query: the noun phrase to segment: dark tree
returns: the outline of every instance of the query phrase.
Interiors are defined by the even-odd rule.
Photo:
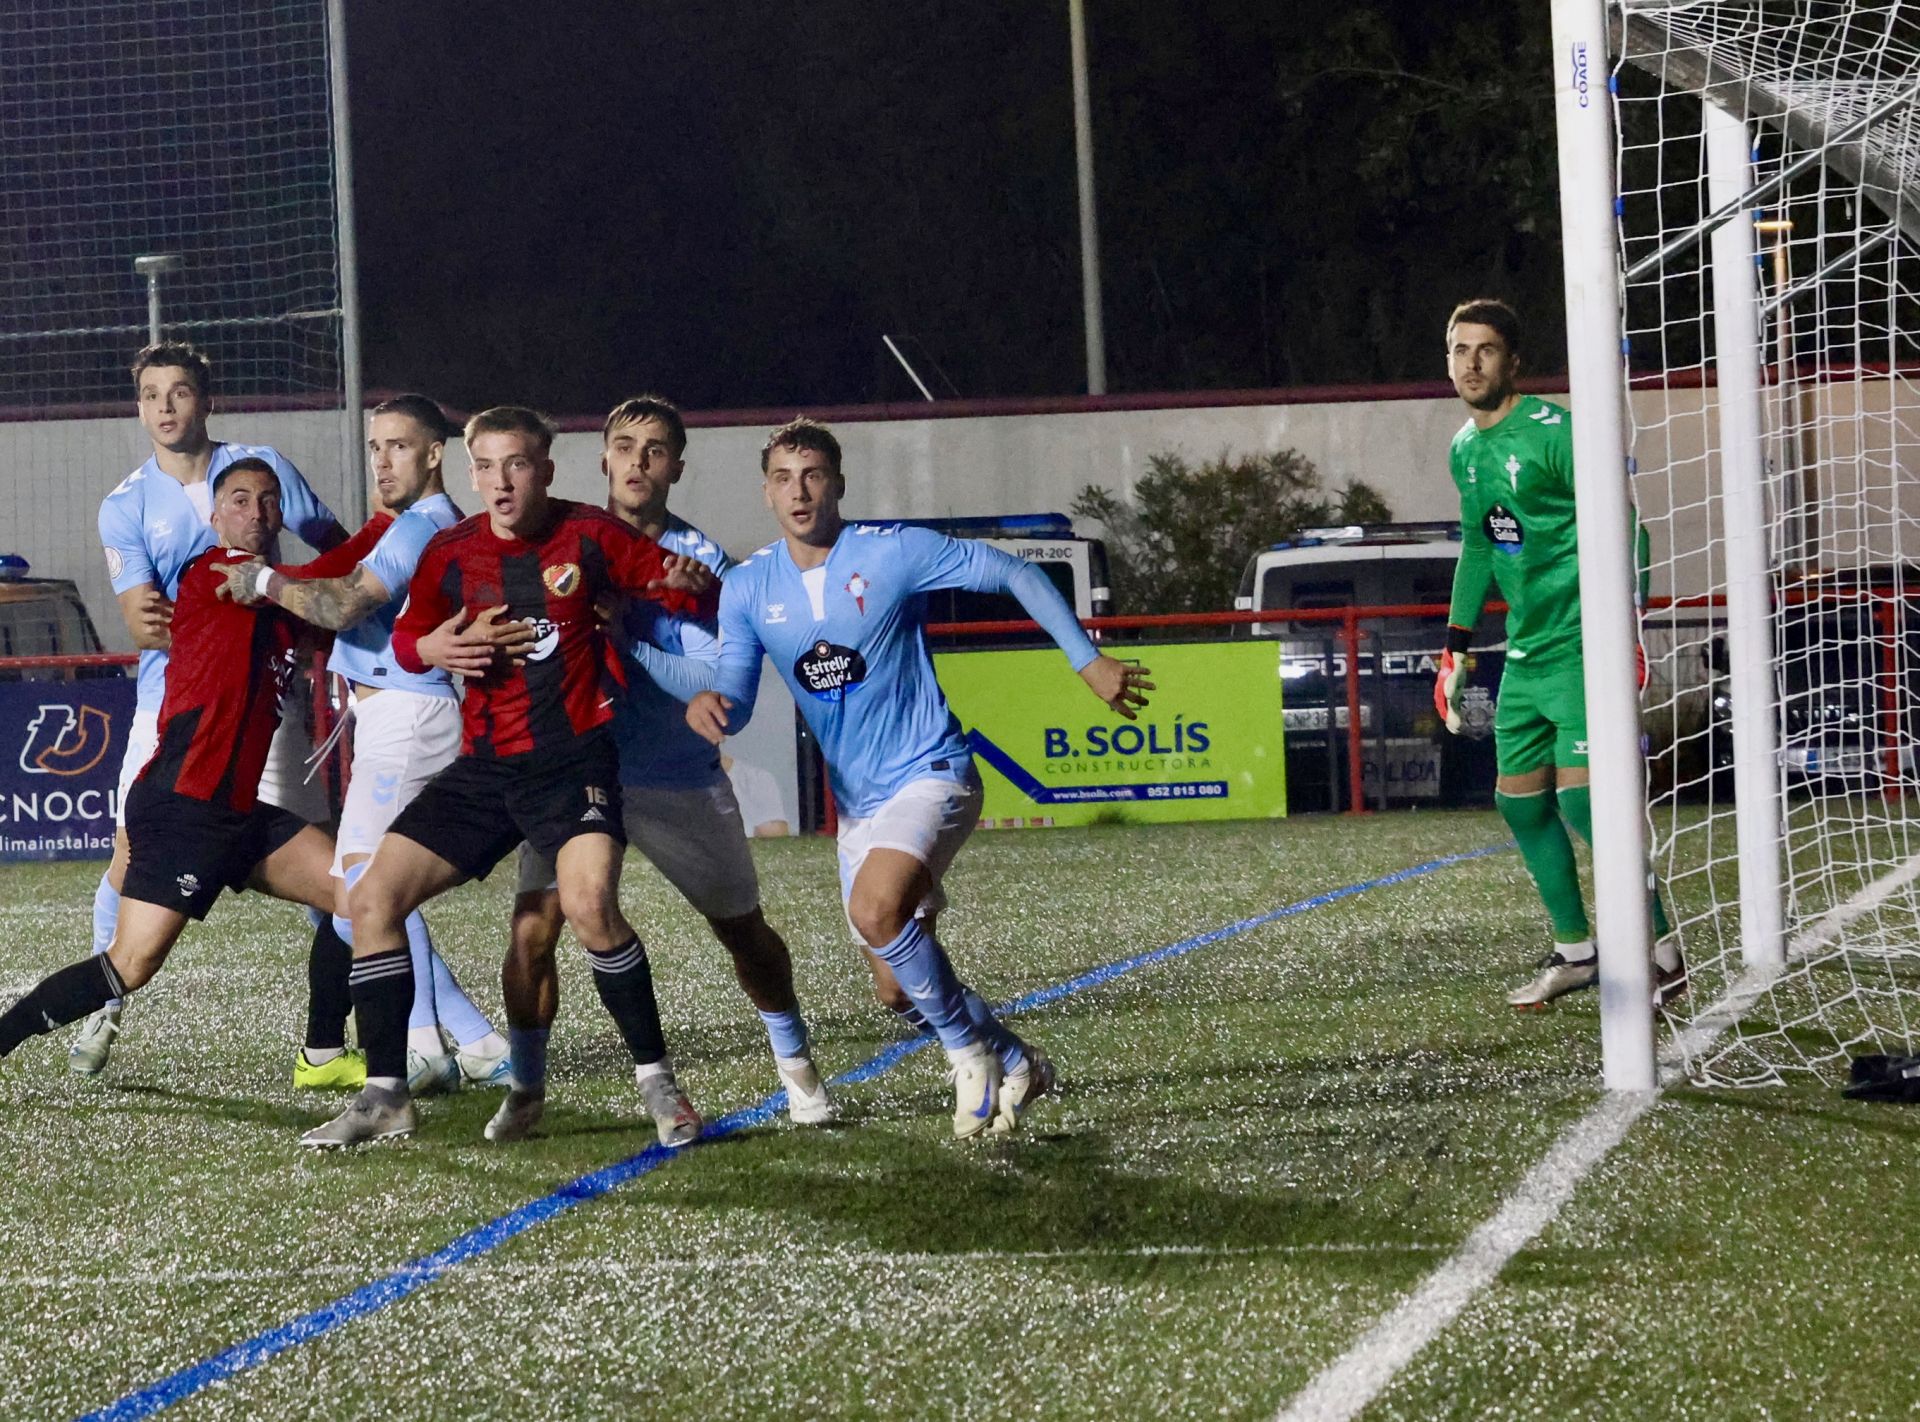
[[[1122,613],[1169,613],[1231,609],[1242,570],[1255,553],[1308,527],[1390,521],[1391,511],[1375,489],[1357,480],[1335,494],[1324,489],[1316,467],[1294,449],[1237,457],[1227,452],[1195,468],[1175,454],[1153,455],[1130,500],[1096,484],[1085,487],[1072,505],[1073,514],[1099,521],[1105,528],[1116,609]]]

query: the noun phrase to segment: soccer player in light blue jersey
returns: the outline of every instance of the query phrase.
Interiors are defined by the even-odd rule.
[[[982,788],[967,742],[938,685],[924,638],[927,593],[944,588],[1011,593],[1054,640],[1095,695],[1129,720],[1146,704],[1149,672],[1098,653],[1044,573],[996,549],[907,526],[846,526],[838,508],[846,488],[838,442],[825,426],[802,418],[773,431],[762,453],[764,496],[785,536],[747,559],[724,580],[720,608],[721,652],[711,686],[690,696],[687,723],[713,744],[751,717],[764,652],[782,675],[825,754],[838,807],[840,874],[848,922],[867,951],[881,1001],[935,1033],[953,1066],[956,1089],[953,1129],[960,1138],[1016,1130],[1025,1108],[1051,1086],[1054,1071],[1044,1054],[1006,1029],[957,975],[935,935],[943,875],[977,824]],[[681,661],[682,688],[698,683],[692,664]]]
[[[444,669],[409,674],[394,661],[391,644],[394,624],[427,541],[463,517],[443,488],[443,457],[452,428],[439,405],[422,395],[402,394],[375,407],[369,423],[369,460],[382,510],[393,517],[370,550],[350,571],[336,577],[294,578],[259,561],[223,568],[229,595],[245,603],[267,598],[314,625],[337,632],[328,668],[349,683],[354,731],[352,766],[332,866],[338,889],[333,927],[349,945],[352,937],[348,898],[385,830],[425,783],[458,754],[462,730],[458,694]],[[455,1089],[463,1083],[506,1087],[509,1045],[466,994],[434,946],[428,926],[417,909],[404,920],[414,969],[415,995],[408,1030],[408,1086],[414,1095]],[[295,1060],[294,1084],[306,1085],[327,1068],[336,1053],[303,1049]]]
[[[811,1056],[808,1033],[796,999],[789,950],[763,914],[756,872],[736,797],[716,751],[687,726],[682,703],[657,685],[638,659],[655,650],[712,663],[720,647],[712,627],[670,614],[655,604],[632,600],[624,609],[620,641],[628,685],[612,723],[619,752],[623,813],[628,839],[706,920],[733,960],[736,977],[764,1023],[792,1120],[803,1125],[832,1121],[835,1110]],[[698,559],[721,577],[735,565],[722,548],[667,508],[670,492],[685,472],[686,428],[677,407],[655,394],[626,400],[609,414],[603,429],[602,468],[609,481],[608,510],[673,553]],[[521,846],[510,971],[552,977],[554,948],[562,923],[552,862],[527,845]],[[513,1024],[517,1059],[539,1055],[543,1029]]]
[[[112,586],[139,657],[137,704],[120,776],[113,855],[94,899],[93,952],[103,954],[111,943],[127,861],[124,809],[128,788],[155,748],[157,718],[163,697],[172,601],[185,566],[217,540],[209,523],[212,481],[238,458],[266,460],[278,477],[285,525],[323,553],[346,537],[344,531],[292,462],[270,447],[212,440],[206,426],[212,407],[210,366],[205,356],[187,343],[160,342],[140,350],[131,367],[140,423],[152,442],[152,454],[102,501],[98,526]],[[299,771],[306,749],[291,720],[277,738],[259,789],[262,799],[315,820],[327,817]],[[87,1018],[69,1054],[69,1068],[85,1076],[103,1071],[120,1026],[123,1004],[116,1002]]]

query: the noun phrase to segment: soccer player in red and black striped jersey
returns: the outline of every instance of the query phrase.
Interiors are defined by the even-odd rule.
[[[302,818],[258,799],[259,780],[279,721],[279,701],[293,673],[298,624],[275,607],[248,608],[222,599],[222,565],[263,555],[281,529],[280,488],[274,469],[266,461],[243,456],[222,470],[213,484],[210,522],[220,543],[196,556],[182,573],[171,621],[172,647],[155,751],[130,788],[125,816],[130,852],[111,948],[50,975],[0,1018],[0,1057],[28,1038],[75,1021],[148,982],[159,969],[189,920],[203,919],[223,888],[253,888],[325,911],[330,908],[332,841]]]
[[[483,512],[437,534],[423,553],[393,635],[394,659],[408,671],[438,665],[464,676],[462,755],[424,787],[381,838],[368,871],[350,893],[354,936],[353,999],[368,1060],[368,1085],[342,1115],[302,1136],[302,1145],[327,1148],[411,1134],[417,1121],[405,1081],[405,1032],[414,983],[402,921],[423,902],[468,878],[482,877],[523,839],[555,859],[562,908],[589,956],[599,994],[630,1048],[643,1097],[664,1143],[680,1144],[698,1130],[698,1117],[672,1077],[644,948],[618,906],[617,880],[624,847],[618,766],[609,726],[619,673],[594,606],[611,590],[654,600],[676,614],[713,619],[718,590],[704,564],[670,554],[602,509],[550,497],[552,428],[533,410],[499,406],[473,417],[464,435]],[[534,1060],[554,1013],[550,975],[526,981],[510,960],[503,976],[515,1082],[487,1134],[516,1139],[544,1102],[544,1062]]]

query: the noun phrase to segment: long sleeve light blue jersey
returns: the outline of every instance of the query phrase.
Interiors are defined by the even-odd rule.
[[[869,816],[908,783],[923,778],[964,779],[972,753],[935,677],[924,634],[928,593],[949,588],[1013,594],[1080,670],[1099,655],[1065,601],[1040,570],[990,546],[899,525],[851,525],[843,529],[822,567],[801,571],[781,540],[756,552],[724,580],[720,611],[721,647],[713,687],[733,702],[728,721],[734,730],[747,723],[756,697],[762,652],[771,658],[824,751],[840,813],[857,818]]]

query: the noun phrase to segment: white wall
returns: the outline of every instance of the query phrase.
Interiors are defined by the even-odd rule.
[[[849,486],[847,510],[854,517],[907,517],[1064,511],[1088,482],[1126,492],[1145,471],[1149,455],[1169,451],[1199,460],[1227,451],[1297,449],[1314,462],[1331,488],[1359,478],[1376,486],[1400,519],[1455,518],[1458,506],[1446,470],[1446,448],[1463,417],[1457,399],[1424,396],[1360,401],[837,421]],[[0,424],[0,551],[25,553],[39,575],[75,578],[111,647],[127,646],[106,582],[94,528],[98,502],[147,452],[132,415],[114,419]],[[1806,397],[1818,431],[1813,448],[1830,512],[1822,528],[1824,560],[1843,564],[1920,555],[1920,400],[1903,383],[1877,380],[1816,386]],[[1675,560],[1672,549],[1705,549],[1705,531],[1718,525],[1711,391],[1650,389],[1633,396],[1641,505],[1656,538],[1656,593],[1709,591],[1717,578],[1718,555],[1697,551]],[[674,499],[675,509],[739,555],[771,539],[774,527],[760,497],[757,454],[772,419],[742,417],[739,423],[701,424],[690,431],[687,475]],[[342,468],[338,416],[321,411],[217,415],[215,435],[277,445],[301,466],[322,496],[339,507]],[[557,493],[597,503],[603,495],[598,432],[563,434],[556,448]],[[456,502],[472,503],[462,471],[451,479]]]

